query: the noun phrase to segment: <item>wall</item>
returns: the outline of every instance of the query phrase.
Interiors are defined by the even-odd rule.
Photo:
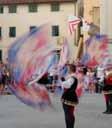
[[[63,3],[62,5],[61,3],[60,11],[58,12],[51,12],[50,8],[50,4],[42,4],[38,5],[38,12],[34,13],[29,13],[28,10],[28,6],[26,5],[18,5],[17,12],[16,14],[9,14],[8,11],[8,6],[4,6],[4,13],[2,14],[0,14],[0,25],[2,28],[3,35],[0,45],[0,47],[3,51],[3,58],[5,59],[7,56],[7,52],[8,48],[12,42],[22,35],[28,31],[30,26],[39,26],[45,23],[50,22],[52,26],[53,25],[59,25],[60,27],[60,37],[53,37],[54,44],[55,43],[57,43],[58,38],[67,37],[69,42],[70,48],[70,57],[71,59],[75,58],[75,54],[77,47],[75,47],[74,42],[74,35],[70,35],[68,27],[68,16],[71,14],[77,15],[74,13],[76,13],[75,5],[74,3]],[[9,38],[9,27],[11,26],[16,26],[17,34],[16,38]],[[60,48],[60,46],[57,46],[57,48]]]

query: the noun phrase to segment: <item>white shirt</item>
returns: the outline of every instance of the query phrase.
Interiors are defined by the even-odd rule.
[[[100,67],[98,67],[97,70],[97,78],[101,78],[99,80],[99,82],[102,82],[104,79],[104,68]]]
[[[62,82],[62,80],[60,84],[61,84],[62,88],[67,88],[67,89],[71,87],[71,86],[74,82],[74,78],[71,76],[74,76],[75,78],[75,74],[70,74],[66,79],[66,80]]]

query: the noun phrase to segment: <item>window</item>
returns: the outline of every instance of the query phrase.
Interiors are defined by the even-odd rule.
[[[16,37],[16,27],[9,27],[9,37]]]
[[[52,36],[59,36],[59,26],[57,24],[56,26],[52,26]]]
[[[15,5],[9,5],[8,9],[9,7],[9,13],[16,13],[17,11],[17,6]]]
[[[30,31],[32,31],[36,29],[38,27],[34,26],[30,26]]]
[[[37,4],[29,4],[29,12],[37,12],[38,11],[38,7]]]
[[[51,6],[51,11],[59,11],[60,9],[59,3],[52,3]]]
[[[0,13],[3,13],[4,9],[2,5],[0,5]]]
[[[2,37],[2,28],[0,26],[0,40]]]
[[[95,25],[100,26],[100,8],[98,7],[93,7],[93,21]]]

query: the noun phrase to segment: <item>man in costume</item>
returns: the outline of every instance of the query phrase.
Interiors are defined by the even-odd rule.
[[[65,117],[66,128],[74,128],[75,120],[74,110],[76,105],[78,104],[78,98],[76,92],[75,93],[78,83],[78,81],[75,75],[76,69],[77,68],[73,65],[69,65],[68,68],[68,73],[69,71],[68,75],[69,74],[65,80],[65,81],[62,82],[61,85],[64,90],[61,98],[62,103]]]
[[[112,114],[112,69],[110,70],[111,69],[107,69],[105,72],[104,86],[103,89],[105,99],[106,103],[106,111],[102,112],[105,114]]]

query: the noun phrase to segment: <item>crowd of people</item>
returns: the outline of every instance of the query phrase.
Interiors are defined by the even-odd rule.
[[[60,77],[63,77],[64,76],[65,78],[68,72],[67,71],[67,66],[72,64],[72,65],[76,66],[76,76],[78,79],[78,83],[80,84],[79,86],[81,85],[83,89],[83,91],[90,93],[101,93],[103,88],[104,84],[105,71],[104,68],[98,67],[94,68],[85,66],[81,64],[81,63],[77,61],[73,61],[73,63],[71,63],[67,62],[63,68],[62,70],[64,71],[64,75],[63,72],[60,76],[60,74],[57,74],[57,68],[56,71],[54,70],[47,74],[49,78],[49,76],[50,76],[49,80],[53,80],[54,77],[55,81],[57,81],[57,85],[58,83],[58,79],[56,78]],[[45,76],[42,78],[46,77],[46,73]]]
[[[81,64],[79,60],[76,60],[71,63],[68,61],[65,65],[62,70],[63,70],[61,76],[62,78],[65,75],[67,75],[67,65],[71,64],[76,66],[76,72],[78,80],[78,84],[79,83],[83,84],[84,91],[90,93],[101,93],[103,89],[104,85],[104,80],[107,75],[109,72],[110,71],[111,73],[112,68],[111,68],[107,70],[106,70],[102,67],[99,66],[99,67],[94,68],[85,66]],[[6,63],[0,62],[0,92],[3,92],[4,89],[6,89],[8,84],[10,84],[10,83],[13,78],[11,77],[13,77],[11,73],[13,69],[11,69],[11,67]],[[49,83],[48,84],[52,82],[52,80],[56,82],[57,81],[58,81],[58,77],[60,76],[57,72],[56,70],[58,69],[52,69],[52,70],[46,73],[45,74],[39,81],[41,83],[45,84]],[[58,82],[56,83],[58,84]]]
[[[0,65],[0,94],[4,94],[5,93],[9,94],[11,92],[9,91],[6,89],[8,89],[8,86],[11,82],[11,69],[8,65],[7,63],[3,63],[1,60]],[[7,92],[5,91],[7,90]]]

